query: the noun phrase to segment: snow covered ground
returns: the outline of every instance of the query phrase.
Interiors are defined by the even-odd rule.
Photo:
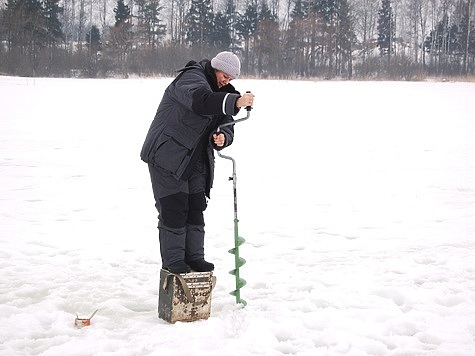
[[[475,355],[475,83],[333,82],[235,80],[238,90],[250,90],[257,96],[250,119],[236,126],[235,144],[224,151],[237,159],[239,232],[247,241],[240,250],[247,263],[240,271],[249,284],[240,291],[248,306],[241,309],[228,293],[233,289],[233,256],[226,252],[233,244],[233,206],[230,162],[217,157],[217,176],[206,216],[207,224],[206,256],[216,265],[217,284],[213,293],[211,318],[201,322],[168,324],[157,317],[159,257],[156,216],[147,168],[139,159],[139,151],[162,94],[170,79],[88,80],[46,79],[0,77],[1,112],[0,125],[0,355],[454,355]],[[74,329],[75,316],[87,317],[99,308],[89,327]]]

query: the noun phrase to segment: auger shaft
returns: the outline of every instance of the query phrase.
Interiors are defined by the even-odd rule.
[[[233,165],[233,176],[229,178],[233,181],[234,209],[234,248],[227,251],[235,256],[235,269],[231,270],[229,273],[235,276],[235,290],[229,293],[236,297],[236,303],[240,303],[244,305],[248,304],[241,298],[240,293],[240,289],[246,285],[246,281],[240,277],[240,267],[244,265],[246,262],[239,254],[239,248],[245,241],[245,239],[239,236],[238,228],[237,201],[237,184],[236,165],[236,161],[232,157],[224,155],[219,152],[217,154],[221,157],[232,161]]]

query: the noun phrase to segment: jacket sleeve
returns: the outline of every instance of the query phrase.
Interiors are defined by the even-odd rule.
[[[231,125],[224,127],[219,131],[225,135],[225,142],[224,146],[220,147],[214,144],[213,134],[217,133],[217,130],[212,132],[210,135],[209,140],[210,144],[215,150],[219,151],[229,146],[233,143],[234,137],[234,125]],[[222,124],[229,123],[234,121],[231,116],[227,116],[219,123]]]
[[[236,102],[240,95],[236,93],[222,92],[213,92],[204,75],[196,70],[190,70],[182,74],[180,79],[176,81],[171,89],[174,98],[188,109],[200,115],[236,115],[239,110],[236,107]]]

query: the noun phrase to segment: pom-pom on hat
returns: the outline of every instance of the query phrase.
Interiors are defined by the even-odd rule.
[[[229,75],[234,79],[239,77],[240,73],[240,61],[238,57],[234,53],[226,51],[218,53],[215,57],[211,59],[211,66],[215,69],[219,70]]]

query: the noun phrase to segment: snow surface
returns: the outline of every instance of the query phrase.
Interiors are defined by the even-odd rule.
[[[156,316],[160,262],[155,211],[147,167],[139,158],[139,151],[165,87],[172,79],[80,80],[0,77],[1,112],[0,138],[0,355],[475,355],[475,83],[337,82],[238,80],[234,83],[240,91],[250,90],[257,96],[250,120],[237,124],[235,144],[224,152],[237,158],[239,230],[247,241],[240,250],[247,262],[240,271],[248,283],[240,292],[249,305],[242,309],[228,293],[234,289],[233,256],[227,252],[233,245],[232,163],[217,157],[217,175],[206,215],[207,227],[206,255],[216,266],[217,285],[213,293],[211,318],[191,323],[168,324]],[[89,327],[74,329],[76,313],[83,318],[99,308]]]

